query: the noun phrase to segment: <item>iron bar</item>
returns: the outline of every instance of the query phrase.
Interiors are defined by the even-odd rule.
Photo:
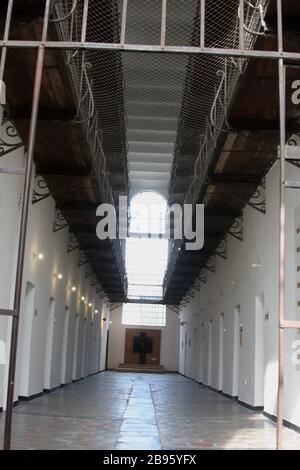
[[[0,174],[4,174],[19,175],[24,175],[25,173],[25,169],[21,168],[0,168]]]
[[[280,129],[280,193],[279,208],[280,212],[279,223],[279,324],[278,377],[277,415],[276,449],[282,449],[283,439],[284,399],[284,373],[285,369],[284,350],[284,329],[282,326],[285,320],[285,259],[286,255],[285,250],[285,185],[286,181],[285,168],[285,117],[286,112],[285,93],[285,67],[282,57],[278,62],[279,95]],[[280,54],[283,50],[283,36],[282,13],[282,0],[277,0],[278,43],[278,50]]]
[[[201,50],[204,50],[205,46],[205,0],[201,0],[200,9],[200,46]]]
[[[9,34],[11,22],[13,5],[14,0],[9,0],[7,10],[7,11],[4,34],[4,39],[6,42],[9,38]],[[4,47],[1,55],[0,70],[0,82],[3,81],[5,67],[7,54],[7,47]]]
[[[272,60],[277,60],[281,58],[288,61],[300,61],[300,52],[275,51],[259,50],[244,50],[228,48],[223,48],[207,47],[203,48],[190,46],[170,46],[166,45],[163,49],[160,45],[125,44],[122,48],[120,43],[103,43],[87,42],[83,43],[76,41],[67,42],[63,41],[42,41],[12,40],[4,41],[0,41],[0,48],[6,47],[11,48],[39,48],[42,44],[46,49],[61,50],[112,50],[119,51],[124,50],[130,52],[146,52],[193,55],[202,55],[226,57],[237,57]]]
[[[8,309],[0,309],[0,316],[9,316],[18,317],[18,311],[13,309],[14,310]]]
[[[86,40],[86,38],[87,26],[88,16],[89,0],[84,0],[84,6],[82,22],[81,41],[83,44]]]
[[[163,50],[165,46],[166,34],[166,25],[167,7],[167,0],[162,0],[162,5],[161,24],[161,29],[160,46]]]
[[[123,0],[122,19],[121,27],[120,44],[121,48],[124,48],[125,44],[126,27],[127,15],[127,10],[128,0]]]
[[[24,262],[28,220],[29,205],[31,200],[31,183],[33,167],[33,162],[37,124],[39,102],[42,78],[45,52],[45,47],[40,45],[37,56],[36,69],[32,105],[32,110],[29,133],[28,150],[25,169],[26,169],[21,218],[16,275],[14,299],[14,304],[13,308],[17,313],[13,318],[12,323],[8,378],[7,391],[7,397],[5,421],[4,436],[4,450],[9,450],[11,443],[11,434],[14,394],[17,351],[18,332],[19,328],[19,319],[21,299]],[[46,40],[47,34],[50,6],[51,0],[46,0],[43,29],[42,40]]]

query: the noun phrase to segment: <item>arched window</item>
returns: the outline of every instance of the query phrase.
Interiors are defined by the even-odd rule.
[[[166,199],[159,194],[154,192],[146,191],[137,194],[132,200],[130,206],[130,223],[129,228],[130,236],[126,242],[126,267],[128,283],[128,298],[140,302],[135,304],[131,303],[125,304],[123,310],[123,323],[134,325],[165,325],[165,306],[154,303],[161,301],[163,294],[163,281],[167,264],[168,248],[168,240],[164,239],[167,207]]]

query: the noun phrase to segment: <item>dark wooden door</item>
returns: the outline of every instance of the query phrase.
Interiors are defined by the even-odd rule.
[[[133,348],[134,338],[140,336],[140,333],[146,333],[147,337],[152,338],[152,353],[146,353],[146,359],[145,364],[150,365],[160,365],[160,354],[161,334],[161,330],[145,329],[138,329],[126,328],[125,347],[125,364],[139,364],[139,360],[140,358],[138,353],[133,352]]]

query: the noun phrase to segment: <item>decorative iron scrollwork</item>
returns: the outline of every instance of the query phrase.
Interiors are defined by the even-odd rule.
[[[264,214],[266,213],[266,205],[265,190],[266,188],[265,181],[261,181],[263,182],[257,187],[255,192],[252,196],[250,200],[248,201],[248,205],[258,211]]]
[[[67,249],[68,253],[72,252],[79,248],[79,244],[77,239],[75,235],[74,234],[70,232],[69,237],[68,247]]]
[[[226,237],[218,243],[216,250],[216,255],[224,259],[227,259],[227,237]]]
[[[10,142],[9,139],[15,139],[19,136],[18,135],[17,131],[14,125],[10,122],[10,123],[3,125],[1,129],[0,144],[0,157],[2,157],[14,151],[19,148],[23,147],[24,145],[21,141],[17,142]],[[3,135],[4,132],[4,137]]]
[[[241,241],[243,241],[243,217],[236,218],[230,229],[228,232],[230,235],[237,239]]]
[[[55,216],[53,226],[53,232],[55,232],[59,231],[68,226],[68,223],[65,218],[61,211],[57,209],[55,209]]]
[[[39,175],[35,177],[35,186],[33,190],[32,204],[35,204],[47,198],[51,195],[51,193],[46,182],[42,177],[42,176]]]
[[[216,269],[215,258],[214,256],[211,256],[207,262],[205,268],[214,273]]]
[[[78,267],[80,267],[84,265],[88,264],[88,261],[84,252],[82,251],[79,252],[78,263]]]
[[[300,145],[300,135],[298,134],[293,134],[289,139],[287,143],[288,146],[299,147]],[[288,162],[298,168],[300,168],[300,159],[292,160],[294,159],[287,159],[287,163]]]

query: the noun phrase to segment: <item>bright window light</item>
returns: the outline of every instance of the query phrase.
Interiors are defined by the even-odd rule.
[[[123,316],[123,320],[124,324],[148,325],[161,325],[165,324],[165,307],[159,304],[143,304],[146,300],[155,302],[161,300],[163,296],[163,281],[167,265],[168,251],[168,240],[163,237],[165,230],[167,206],[166,201],[162,196],[157,193],[147,191],[136,195],[132,200],[130,208],[130,237],[126,242],[126,255],[125,259],[128,284],[128,299],[139,301],[142,303],[124,305]]]
[[[165,305],[155,304],[124,304],[123,307],[122,323],[125,325],[140,326],[165,326],[166,322],[166,309]]]

